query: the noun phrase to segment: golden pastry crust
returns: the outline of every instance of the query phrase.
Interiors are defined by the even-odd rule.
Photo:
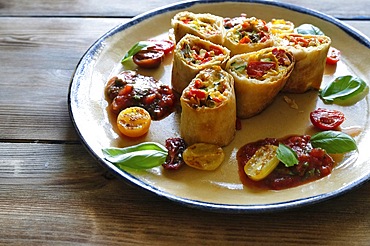
[[[223,24],[223,18],[219,16],[214,15],[207,13],[203,13],[197,14],[187,11],[177,13],[172,19],[171,22],[176,42],[179,42],[181,38],[187,34],[192,34],[206,40],[208,40],[214,43],[222,45],[224,40],[225,30]]]
[[[226,63],[230,56],[230,51],[224,47],[190,34],[187,34],[178,42],[175,48],[174,53],[171,81],[173,89],[177,92],[181,94],[183,90],[190,82],[196,75],[200,71],[211,66],[218,65],[225,68]]]
[[[273,101],[275,97],[284,86],[294,67],[295,60],[293,54],[289,51],[282,48],[273,47],[269,48],[266,48],[259,51],[236,55],[229,60],[225,69],[234,77],[237,108],[237,116],[240,118],[248,118],[258,114],[263,110]]]
[[[315,35],[283,34],[278,36],[275,42],[275,45],[284,47],[292,52],[296,60],[295,67],[282,91],[296,93],[303,93],[311,89],[320,89],[325,67],[327,54],[332,40],[328,36]]]
[[[234,89],[234,82],[233,77],[219,66],[213,66],[213,67],[202,70],[191,82],[184,90],[180,99],[182,110],[181,117],[180,130],[182,138],[190,145],[196,143],[206,143],[215,144],[219,146],[227,146],[233,139],[235,134],[236,114],[236,105]]]

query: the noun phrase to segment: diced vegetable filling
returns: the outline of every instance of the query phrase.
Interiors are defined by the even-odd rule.
[[[194,108],[203,107],[203,106],[212,108],[217,106],[221,104],[227,99],[227,95],[229,86],[226,84],[227,82],[224,74],[213,70],[212,72],[208,70],[199,74],[196,79],[193,79],[192,86],[185,91],[184,97],[188,100],[190,105]]]
[[[253,56],[249,57],[248,60],[244,59],[240,59],[231,64],[232,70],[241,75],[247,74],[249,77],[261,80],[265,79],[269,76],[277,75],[280,71],[291,64],[291,61],[287,55],[286,51],[282,49],[274,48],[271,52],[265,53],[257,53]]]

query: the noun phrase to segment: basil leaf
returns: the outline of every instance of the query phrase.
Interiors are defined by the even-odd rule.
[[[137,151],[127,154],[121,155],[119,159],[115,159],[115,163],[114,164],[118,166],[120,168],[124,168],[126,167],[134,169],[148,169],[156,167],[161,165],[165,162],[167,155],[168,154],[163,152],[152,150],[145,150],[143,151]]]
[[[163,146],[157,143],[151,142],[145,142],[140,144],[123,148],[116,148],[114,147],[102,149],[103,154],[106,160],[114,164],[122,169],[124,168],[143,169],[147,169],[159,166],[164,163],[166,159],[168,154],[168,150]]]
[[[132,152],[142,150],[152,150],[165,151],[166,153],[167,149],[166,148],[158,143],[154,142],[144,142],[139,144],[123,148],[110,147],[110,148],[103,149],[103,153],[113,157],[114,156],[116,156]]]
[[[332,81],[326,86],[320,90],[319,95],[325,103],[334,103],[342,105],[349,105],[354,104],[359,101],[363,99],[369,92],[369,88],[365,81],[359,78],[349,75],[341,76],[336,78]]]
[[[287,167],[291,167],[299,163],[298,157],[296,153],[289,147],[281,143],[279,143],[279,146],[277,150],[277,158]]]
[[[313,147],[325,149],[327,153],[333,153],[331,154],[340,153],[346,153],[355,150],[357,150],[357,146],[355,140],[350,136],[342,132],[338,131],[324,131],[316,134],[311,137],[310,141]]]
[[[149,46],[148,42],[142,41],[140,41],[130,48],[130,49],[124,56],[121,60],[121,64],[125,63],[126,61],[140,51],[144,48],[148,46]]]
[[[311,24],[303,24],[294,29],[296,33],[304,35],[325,35],[319,28]]]

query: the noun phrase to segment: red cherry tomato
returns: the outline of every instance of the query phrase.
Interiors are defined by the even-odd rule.
[[[151,44],[146,48],[149,50],[163,51],[165,55],[169,53],[174,49],[175,43],[169,40],[158,40],[150,39],[152,40],[148,40]]]
[[[133,60],[135,64],[136,64],[140,67],[145,68],[155,68],[159,66],[163,60],[164,58],[164,53],[163,51],[153,50],[141,50],[133,56]]]
[[[318,108],[310,113],[310,119],[313,125],[318,128],[322,130],[331,130],[335,129],[341,125],[345,119],[345,117],[343,113],[337,110],[333,110],[321,108]]]
[[[326,63],[332,65],[338,64],[337,63],[340,59],[341,52],[337,49],[333,47],[330,47],[330,48],[327,55]]]

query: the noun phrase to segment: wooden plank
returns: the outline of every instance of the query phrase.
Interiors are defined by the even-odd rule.
[[[343,22],[347,24],[351,27],[352,27],[366,36],[370,39],[370,30],[369,25],[370,27],[370,21],[345,21]]]
[[[0,18],[0,52],[2,56],[0,92],[0,139],[52,140],[77,140],[71,123],[69,119],[67,104],[67,98],[69,83],[75,68],[79,60],[92,43],[107,31],[119,24],[127,21],[127,19],[96,19],[60,18],[46,19],[30,18],[26,20],[21,18]],[[29,23],[26,27],[23,23]]]
[[[11,1],[0,1],[0,16],[83,16],[90,17],[94,16],[117,17],[132,17],[147,11],[170,4],[178,3],[178,0],[149,0],[141,1],[139,5],[136,0],[127,0],[123,1],[108,0],[98,1],[92,0],[80,1],[68,0],[64,1],[26,0],[15,0]],[[324,2],[320,1],[282,0],[280,2],[298,5],[304,7],[313,9],[340,18],[356,18],[369,19],[370,13],[370,2],[367,0],[357,0],[355,4],[350,4],[344,0],[328,0]]]
[[[1,57],[0,76],[0,245],[62,245],[66,244],[79,245],[124,245],[128,244],[173,245],[189,244],[200,245],[215,245],[224,244],[243,245],[247,244],[284,245],[367,245],[370,241],[370,211],[367,207],[370,202],[370,182],[365,183],[357,189],[325,202],[298,209],[268,214],[218,214],[187,208],[125,184],[121,179],[115,178],[97,163],[81,145],[69,119],[67,107],[67,91],[72,74],[80,58],[93,42],[104,33],[120,23],[128,20],[125,16],[132,16],[173,1],[168,0],[138,1],[88,0],[84,1],[18,0],[10,1],[0,0],[0,51]],[[305,1],[304,6],[345,17],[367,16],[368,20],[346,22],[370,36],[369,1],[363,0],[350,4],[341,0],[330,0],[325,2]],[[57,18],[74,15],[78,18]],[[81,18],[76,16],[98,17],[94,18]],[[284,1],[296,4],[297,0]],[[120,18],[99,18],[103,16]],[[46,18],[34,18],[39,15]]]
[[[127,185],[121,180],[108,175],[86,151],[80,144],[48,144],[32,143],[26,144],[0,143],[1,154],[0,161],[0,244],[12,243],[33,245],[42,244],[92,244],[96,245],[143,244],[150,242],[150,245],[178,245],[185,242],[200,246],[206,242],[210,245],[228,244],[245,245],[244,243],[272,245],[278,244],[291,245],[303,244],[316,245],[347,245],[354,241],[358,245],[365,245],[370,241],[369,226],[370,210],[365,208],[370,202],[370,183],[365,184],[358,189],[344,195],[319,204],[284,212],[267,214],[222,214],[207,212],[182,206]]]
[[[75,68],[80,58],[93,42],[110,29],[121,23],[128,21],[128,19],[112,19],[90,18],[85,19],[75,18],[54,18],[50,19],[40,18],[0,18],[0,51],[2,55],[2,64],[0,68],[1,77],[0,90],[0,139],[7,140],[37,141],[42,140],[74,141],[78,140],[69,118],[67,106],[67,98],[69,83]],[[369,21],[357,21],[353,22],[346,22],[370,36]],[[25,26],[25,22],[30,24]]]

